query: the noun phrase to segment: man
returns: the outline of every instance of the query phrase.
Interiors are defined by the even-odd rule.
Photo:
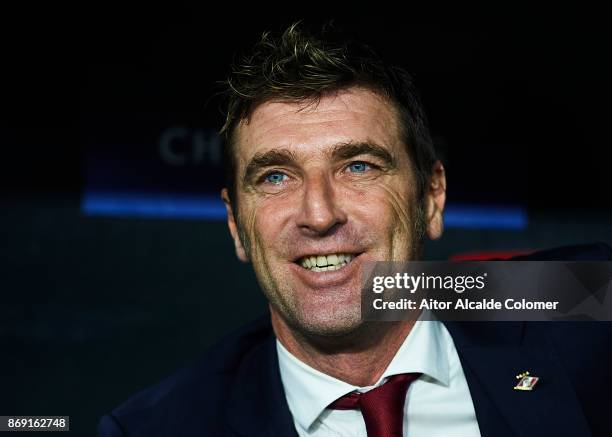
[[[220,343],[195,365],[150,390],[144,391],[102,419],[99,429],[100,436],[279,435],[413,436],[602,435],[610,430],[602,418],[611,402],[605,391],[610,388],[608,333],[570,324],[553,329],[546,324],[458,324],[417,321],[366,323],[360,319],[361,274],[365,261],[407,261],[420,259],[424,236],[435,240],[442,235],[446,185],[444,167],[436,157],[423,111],[409,77],[404,71],[388,66],[365,46],[327,36],[313,37],[294,25],[276,39],[266,33],[250,54],[237,65],[228,80],[229,97],[224,134],[228,183],[221,195],[227,207],[229,228],[239,260],[252,263],[258,280],[269,301],[270,315]],[[516,374],[528,370],[541,381],[532,391],[513,390]],[[610,256],[608,248],[573,249],[575,255],[602,259]],[[603,351],[599,361],[570,359],[588,348]]]

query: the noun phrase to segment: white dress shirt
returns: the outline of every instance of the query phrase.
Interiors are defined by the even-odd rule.
[[[297,359],[277,340],[280,373],[288,404],[299,436],[319,437],[328,436],[367,437],[365,423],[360,410],[339,410],[325,409],[329,404],[340,397],[355,390],[365,392],[384,383],[389,376],[402,373],[421,372],[422,376],[412,383],[408,389],[404,411],[404,435],[412,437],[479,437],[480,433],[470,392],[452,338],[443,324],[438,321],[424,321],[418,320],[377,383],[370,387],[357,387],[320,372]]]

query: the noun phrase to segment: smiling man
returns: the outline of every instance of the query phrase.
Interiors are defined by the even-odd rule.
[[[406,261],[417,257],[421,238],[419,226],[423,209],[427,211],[427,232],[434,237],[441,235],[444,198],[444,173],[440,163],[422,199],[418,198],[416,176],[404,140],[397,109],[392,101],[381,92],[365,86],[345,86],[322,93],[317,102],[299,102],[269,101],[260,104],[235,128],[233,153],[236,158],[237,187],[234,199],[224,190],[231,230],[239,258],[252,263],[262,288],[270,301],[273,326],[282,343],[300,345],[296,336],[305,336],[315,341],[341,336],[370,335],[369,328],[360,322],[360,272],[364,261],[387,260]],[[390,338],[397,338],[395,331]]]
[[[227,119],[221,131],[225,141],[227,188],[221,193],[227,209],[229,227],[239,260],[251,263],[269,303],[270,314],[219,343],[196,364],[159,385],[139,394],[101,420],[99,436],[199,436],[234,435],[257,436],[465,436],[543,435],[552,429],[558,435],[587,436],[601,405],[582,412],[580,402],[583,391],[596,389],[594,384],[575,390],[559,363],[573,355],[581,343],[579,331],[547,333],[544,327],[517,323],[462,325],[433,321],[365,322],[361,320],[361,276],[366,261],[407,261],[421,259],[423,238],[438,239],[442,234],[446,187],[445,170],[436,156],[423,111],[407,72],[387,65],[366,46],[324,33],[316,37],[293,25],[277,38],[266,33],[248,56],[237,62],[227,82]],[[530,365],[536,365],[542,388],[532,396],[512,389],[514,375]],[[590,347],[606,345],[607,336],[589,334]],[[595,371],[591,368],[574,366],[572,376]],[[564,338],[567,348],[552,351],[557,339]],[[605,249],[594,258],[610,256]]]

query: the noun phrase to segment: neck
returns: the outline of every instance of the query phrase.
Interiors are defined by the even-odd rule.
[[[337,336],[325,336],[300,332],[289,326],[285,321],[275,310],[271,308],[272,325],[277,338],[286,349],[302,362],[326,374],[350,384],[361,387],[375,384],[388,366],[414,325],[415,321],[385,322],[371,322],[363,324],[351,333]]]

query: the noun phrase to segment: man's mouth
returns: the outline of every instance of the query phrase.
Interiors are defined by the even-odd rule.
[[[338,270],[350,263],[356,255],[349,253],[333,253],[329,254],[321,254],[305,256],[300,259],[296,262],[304,268],[314,272],[320,272]]]

